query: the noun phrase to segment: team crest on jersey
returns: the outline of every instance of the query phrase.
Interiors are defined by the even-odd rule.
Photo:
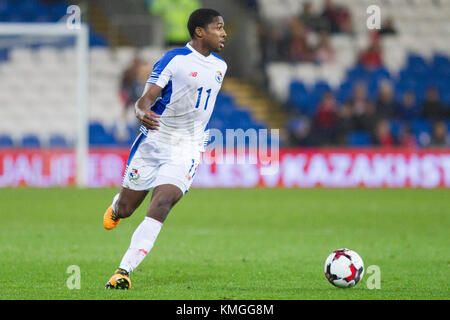
[[[216,71],[216,73],[215,78],[218,83],[222,83],[223,77],[223,75],[221,71]]]
[[[130,170],[129,175],[129,179],[133,181],[137,181],[135,180],[139,179],[140,175],[138,171],[138,170],[133,168],[133,169]]]

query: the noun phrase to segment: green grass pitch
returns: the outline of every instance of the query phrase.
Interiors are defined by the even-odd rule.
[[[341,190],[325,189],[192,189],[175,207],[169,215],[151,253],[131,276],[133,288],[128,291],[105,290],[104,286],[120,261],[129,244],[132,233],[143,218],[150,198],[145,201],[132,217],[122,220],[116,229],[109,231],[103,229],[102,216],[118,189],[0,189],[0,299],[162,299],[205,299],[209,300],[230,299],[298,300],[303,299],[449,299],[450,233],[450,190],[362,189]],[[356,288],[338,289],[328,283],[323,272],[324,260],[333,250],[343,247],[351,248],[360,254],[364,261],[366,270],[369,265],[379,265],[381,272],[381,288],[369,290],[366,281],[371,276],[366,273]],[[68,289],[67,282],[71,274],[66,271],[71,264],[80,267],[80,289]]]

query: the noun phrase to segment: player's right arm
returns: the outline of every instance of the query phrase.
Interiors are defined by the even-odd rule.
[[[157,130],[159,126],[159,121],[160,115],[151,110],[151,107],[159,96],[161,92],[168,84],[176,70],[176,64],[173,59],[177,55],[176,50],[172,50],[165,53],[155,64],[147,82],[143,94],[140,99],[136,102],[135,107],[136,115],[137,117],[145,127],[151,130]]]
[[[143,125],[150,130],[157,130],[159,126],[159,121],[160,115],[152,111],[150,108],[156,100],[162,90],[162,88],[155,84],[147,83],[145,87],[144,92],[135,104],[135,112],[136,116]]]

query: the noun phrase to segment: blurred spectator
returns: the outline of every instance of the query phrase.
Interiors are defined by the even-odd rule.
[[[386,118],[393,118],[397,109],[398,109],[397,105],[394,99],[393,89],[390,83],[386,81],[383,81],[380,86],[379,94],[378,98],[376,102],[376,111],[378,116]]]
[[[347,104],[343,104],[338,110],[338,115],[337,136],[337,140],[338,144],[342,145],[346,145],[348,143],[347,139],[347,135],[353,130],[354,126],[353,127],[352,109],[351,105]]]
[[[259,41],[261,48],[262,60],[262,64],[264,67],[267,62],[274,61],[284,60],[286,58],[288,49],[287,46],[287,38],[286,31],[280,25],[270,26],[263,23],[258,23],[258,29]]]
[[[137,57],[135,57],[122,75],[120,93],[120,97],[124,106],[121,115],[117,128],[117,139],[124,141],[128,139],[127,124],[128,122],[127,117],[131,109],[134,115],[134,104],[141,96],[144,90],[146,82],[151,72],[151,68],[147,62]],[[137,121],[133,124],[137,126]]]
[[[373,100],[369,99],[367,83],[383,78],[391,78],[382,70],[373,73],[369,71],[383,66],[383,54],[380,40],[382,36],[397,33],[392,17],[387,17],[382,23],[381,30],[369,32],[369,44],[358,53],[357,62],[367,70],[355,69],[355,79],[364,79],[364,82],[355,84],[350,98],[338,107],[333,94],[326,93],[320,97],[320,102],[315,106],[317,111],[314,117],[295,121],[288,127],[291,143],[297,145],[326,145],[335,144],[346,145],[350,133],[368,133],[372,141],[381,146],[397,146],[413,148],[430,144],[431,134],[425,125],[419,128],[421,123],[411,121],[424,118],[433,122],[450,119],[450,108],[445,107],[436,88],[427,88],[424,104],[418,104],[415,90],[403,92],[401,97],[397,100],[397,87],[387,80],[381,83],[377,94]],[[353,33],[349,10],[341,5],[335,4],[333,0],[324,0],[323,10],[320,14],[314,11],[314,1],[304,0],[301,13],[295,18],[277,23],[270,27],[262,22],[261,34],[262,54],[266,61],[287,60],[291,62],[314,62],[318,64],[336,61],[337,52],[333,47],[329,37],[336,33]],[[411,87],[410,83],[420,80],[415,78],[410,81],[409,76],[400,80],[398,89]],[[443,142],[444,130],[441,124],[436,130],[435,145]],[[340,87],[339,97],[347,96],[347,85]],[[439,78],[436,83],[440,86],[443,81]],[[422,70],[422,64],[416,68]],[[428,135],[428,140],[421,138]],[[421,135],[417,135],[420,130]]]
[[[319,40],[315,50],[315,58],[316,62],[323,63],[334,62],[336,57],[336,55],[335,51],[330,42],[328,33],[326,31],[322,31],[319,36]]]
[[[402,125],[398,134],[398,145],[405,148],[414,148],[418,147],[418,142],[416,138],[416,137],[412,131],[411,127],[408,125]]]
[[[288,48],[288,58],[291,62],[310,61],[314,61],[314,53],[311,47],[311,34],[309,30],[305,27],[302,21],[297,19],[291,20],[289,25]]]
[[[433,87],[429,87],[426,91],[425,99],[422,105],[422,116],[426,119],[433,121],[441,120],[448,115],[447,110],[443,103],[440,101],[439,92],[437,88]]]
[[[311,134],[311,127],[310,120],[306,117],[298,117],[300,118],[295,118],[289,121],[287,125],[287,129],[289,136],[289,144],[293,146],[310,146],[317,145],[313,138]]]
[[[353,117],[355,129],[361,130],[366,132],[371,133],[373,132],[377,122],[379,119],[378,114],[377,116],[375,104],[371,103],[372,102],[367,102],[367,104],[365,104],[365,109],[363,113],[358,115],[353,114],[355,115]]]
[[[379,31],[379,34],[382,35],[392,35],[397,33],[392,17],[387,17],[383,22]]]
[[[369,46],[359,54],[358,60],[360,64],[370,69],[373,69],[379,67],[383,64],[382,52],[378,35],[375,33],[370,33],[370,39]]]
[[[297,19],[291,20],[289,25],[288,46],[288,57],[289,61],[293,62],[308,61],[313,61],[314,54],[310,44],[311,36],[310,32],[305,26],[302,21]]]
[[[351,106],[354,113],[359,114],[364,112],[365,110],[365,106],[368,102],[367,92],[367,88],[364,82],[355,83],[352,94],[348,102]]]
[[[259,7],[258,0],[245,0],[244,3],[243,3],[250,12],[258,13]]]
[[[351,16],[349,11],[346,7],[334,4],[331,0],[326,0],[324,5],[324,9],[321,15],[322,18],[327,27],[327,30],[331,33],[351,33],[353,30],[352,25],[352,21]]]
[[[433,127],[433,131],[431,140],[430,147],[446,147],[450,146],[450,137],[448,133],[448,128],[447,124],[443,121],[439,121],[435,123]]]
[[[322,20],[318,14],[314,12],[312,1],[304,1],[302,13],[300,14],[299,18],[305,25],[305,26],[311,30],[316,31],[322,30],[324,29]]]
[[[391,147],[395,145],[395,141],[392,135],[391,130],[390,122],[386,119],[382,119],[377,122],[375,129],[374,136],[373,142],[374,140],[375,145],[385,147]]]
[[[374,104],[369,102],[367,95],[367,89],[365,83],[359,83],[355,85],[352,97],[351,97],[347,103],[351,106],[353,117],[353,129],[359,131],[369,132],[369,133],[373,132],[375,125],[378,120],[376,113],[376,108]]]
[[[135,57],[127,68],[122,74],[121,83],[120,95],[125,109],[129,107],[133,106],[136,101],[140,97],[142,93],[147,79],[150,72],[150,68],[148,63],[138,57]],[[147,78],[145,78],[144,74],[147,74]]]
[[[151,73],[151,68],[149,64],[145,61],[143,61],[139,66],[137,70],[136,83],[134,87],[135,89],[135,93],[138,98],[142,95],[146,83]]]
[[[164,25],[164,29],[166,44],[168,46],[184,46],[190,40],[190,36],[186,26],[188,20],[191,13],[195,10],[201,7],[201,3],[197,0],[147,0],[150,13],[161,17]]]
[[[327,91],[323,96],[321,101],[318,106],[317,112],[315,116],[314,123],[314,132],[317,136],[320,144],[323,145],[335,144],[337,141],[338,117],[337,106],[336,101],[333,94]]]
[[[416,119],[420,117],[420,111],[417,107],[416,104],[416,97],[414,92],[412,91],[408,91],[403,94],[403,95],[401,103],[397,105],[397,117],[404,120],[408,121]]]

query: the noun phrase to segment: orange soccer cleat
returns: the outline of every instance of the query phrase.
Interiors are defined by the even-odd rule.
[[[111,205],[106,211],[103,218],[103,222],[105,229],[110,230],[116,227],[120,221],[121,220],[114,212]]]
[[[127,290],[131,288],[131,281],[129,277],[129,273],[125,270],[118,268],[105,286],[106,289],[127,289]]]

